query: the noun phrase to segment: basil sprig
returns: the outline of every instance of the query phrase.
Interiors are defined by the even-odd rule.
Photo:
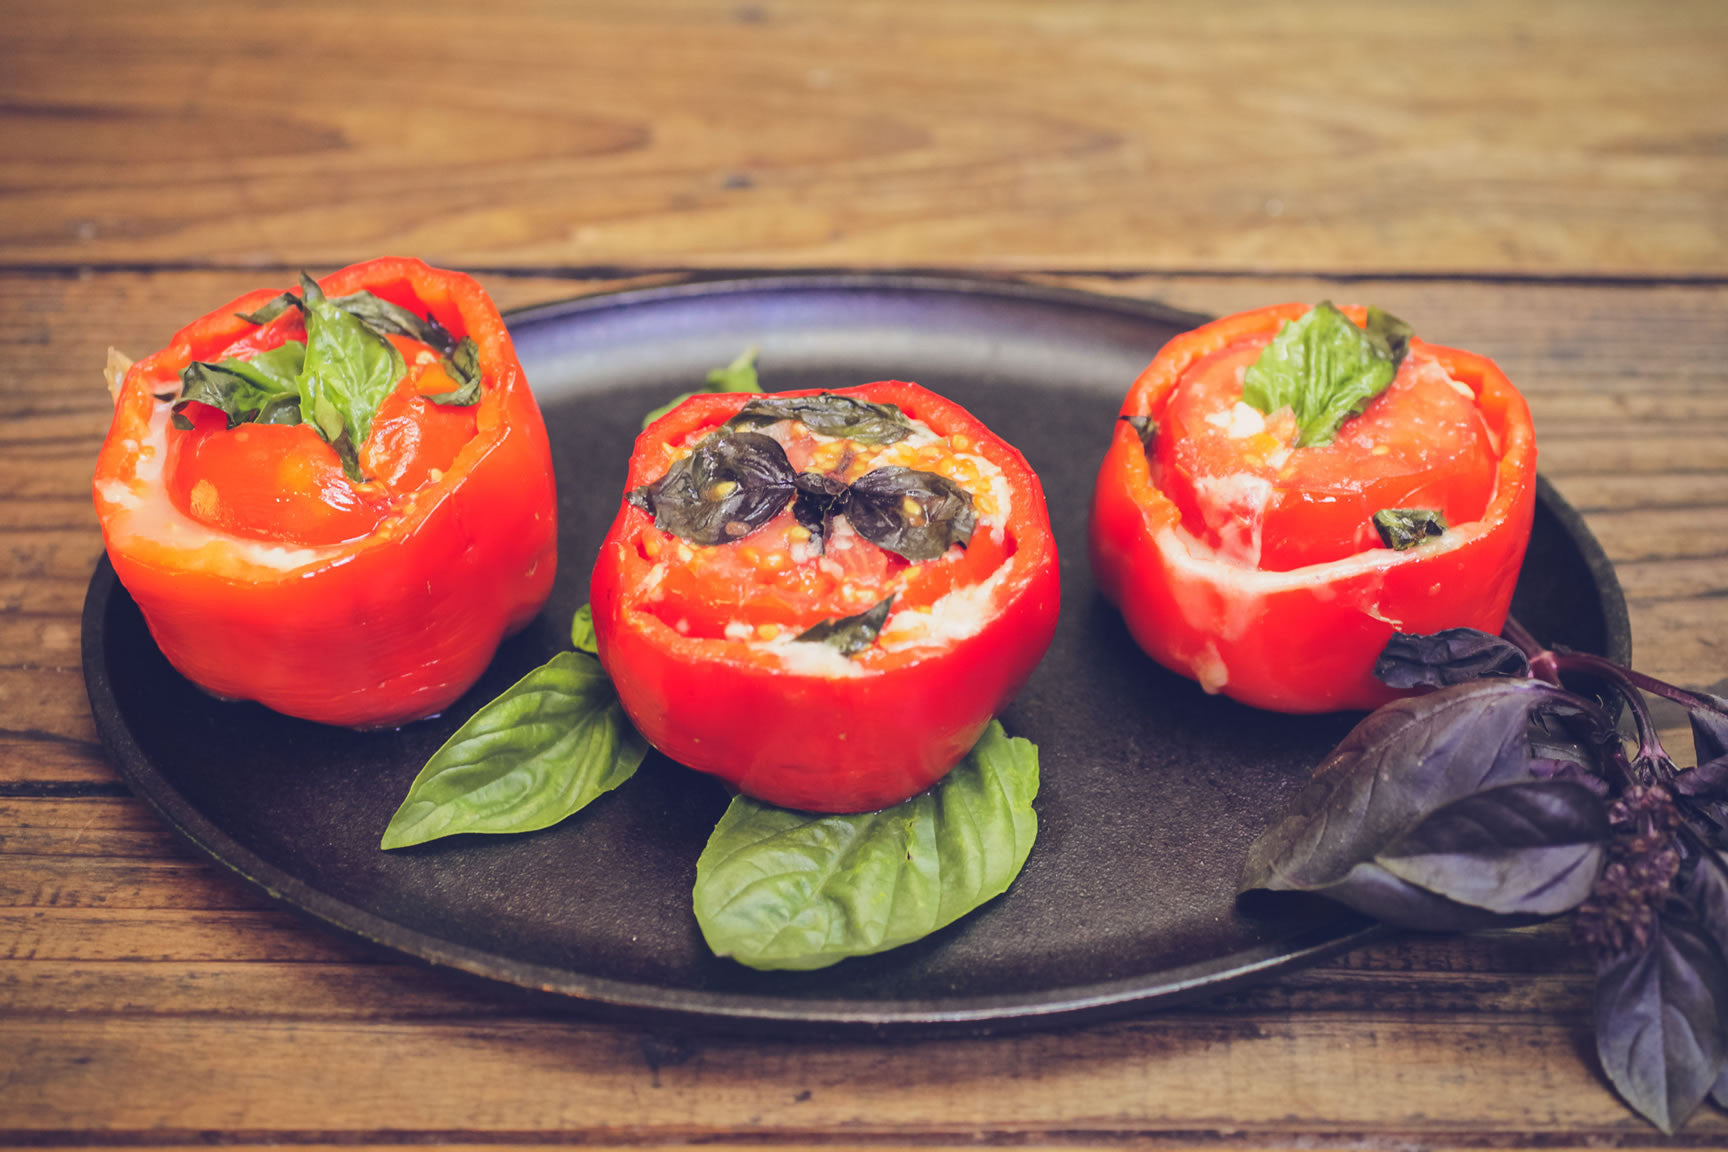
[[[378,408],[400,382],[407,367],[386,335],[405,335],[437,350],[456,388],[425,398],[444,406],[473,406],[483,394],[477,344],[469,336],[458,340],[430,314],[424,317],[366,291],[329,299],[311,277],[301,273],[302,294],[283,293],[253,312],[237,314],[249,323],[268,324],[293,308],[305,313],[306,342],[290,341],[246,359],[231,357],[216,363],[194,362],[181,372],[181,390],[173,400],[173,424],[184,431],[192,426],[183,409],[192,401],[223,410],[231,428],[243,423],[312,424],[335,449],[350,479],[361,481],[357,450],[365,441]]]
[[[592,656],[563,651],[487,704],[455,732],[421,770],[383,834],[382,849],[405,847],[460,833],[518,833],[541,829],[562,821],[634,775],[648,746],[625,716],[612,683]]]
[[[884,625],[891,609],[894,598],[891,594],[861,614],[822,621],[799,634],[795,639],[799,641],[825,643],[835,648],[841,655],[850,657],[862,652],[874,644]]]
[[[1504,927],[1569,913],[1575,940],[1595,959],[1595,1042],[1602,1071],[1627,1103],[1664,1132],[1673,1132],[1707,1097],[1728,1106],[1728,699],[1684,689],[1587,653],[1545,649],[1512,619],[1503,638],[1467,629],[1392,638],[1375,673],[1393,688],[1433,690],[1383,706],[1360,722],[1249,852],[1242,886],[1319,893],[1386,922],[1428,931]],[[1667,751],[1646,693],[1687,710],[1696,764],[1682,768]]]
[[[1298,424],[1297,447],[1329,444],[1345,421],[1360,412],[1391,383],[1409,347],[1412,328],[1397,317],[1373,307],[1367,308],[1366,327],[1359,327],[1330,302],[1322,302],[1298,319],[1286,324],[1245,373],[1242,399],[1266,415],[1290,406]]]
[[[754,968],[808,970],[903,945],[937,931],[1004,892],[1020,872],[1036,838],[1037,818],[1033,805],[1039,783],[1037,748],[1025,739],[1008,737],[994,720],[965,759],[929,791],[891,808],[859,815],[818,815],[774,807],[740,796],[731,802],[698,860],[694,902],[698,923],[711,950]]]

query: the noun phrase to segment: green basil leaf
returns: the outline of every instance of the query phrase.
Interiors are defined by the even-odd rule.
[[[798,641],[826,643],[838,650],[842,656],[852,657],[874,644],[889,614],[894,597],[890,595],[865,612],[857,615],[820,622],[797,636]]]
[[[760,391],[758,372],[756,366],[757,348],[749,346],[727,366],[710,369],[706,375],[706,387],[695,391],[682,393],[669,402],[651,411],[643,418],[642,427],[646,427],[663,416],[694,395],[712,393],[754,393]]]
[[[860,536],[915,563],[938,559],[954,544],[967,545],[975,529],[976,519],[971,494],[954,482],[938,474],[891,465],[871,471],[851,484],[844,514]]]
[[[585,602],[575,613],[573,617],[571,635],[573,647],[579,651],[597,655],[597,637],[593,621],[591,604]]]
[[[182,415],[185,405],[196,401],[224,411],[230,428],[246,422],[297,424],[300,420],[298,380],[306,346],[298,342],[289,342],[248,359],[227,358],[215,364],[194,360],[181,373],[181,392],[172,407],[177,427],[190,428],[190,422]]]
[[[721,431],[703,438],[691,453],[675,462],[658,481],[629,491],[626,500],[654,516],[656,527],[695,544],[714,545],[740,539],[777,516],[795,496],[795,474],[780,443],[760,433]]]
[[[359,479],[356,448],[365,443],[378,407],[400,381],[406,368],[401,356],[389,341],[329,300],[310,277],[302,274],[302,293],[308,309],[305,363],[298,381],[303,413],[311,412],[314,425],[339,453],[351,477]],[[348,441],[346,452],[338,441]]]
[[[965,759],[930,790],[899,805],[870,814],[825,816],[791,811],[739,797],[731,801],[699,859],[693,900],[698,923],[711,950],[754,968],[810,970],[915,941],[947,925],[1005,891],[1022,869],[1036,836],[1037,820],[1033,805],[1039,785],[1038,749],[1026,739],[1008,737],[994,720]]]
[[[1401,551],[1415,547],[1429,538],[1443,536],[1449,526],[1442,510],[1419,508],[1405,509],[1383,509],[1373,515],[1372,522],[1383,543],[1392,550]]]
[[[531,672],[461,726],[420,771],[381,839],[382,849],[404,847],[459,833],[518,833],[542,829],[563,820],[632,776],[646,754],[646,744],[625,716],[611,682],[594,658],[566,651]]]
[[[1406,323],[1376,308],[1368,308],[1367,327],[1359,327],[1329,302],[1322,302],[1298,319],[1286,324],[1244,375],[1243,401],[1267,415],[1289,406],[1294,412],[1298,428],[1297,446],[1304,447],[1329,444],[1345,421],[1362,411],[1371,400],[1390,385],[1408,349],[1411,330]]]
[[[728,427],[748,427],[765,426],[784,420],[794,420],[821,434],[877,445],[896,443],[912,433],[911,423],[899,409],[892,405],[874,403],[831,393],[822,393],[814,396],[793,397],[769,396],[748,402],[728,423]]]

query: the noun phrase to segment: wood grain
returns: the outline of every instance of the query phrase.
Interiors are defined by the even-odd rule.
[[[322,264],[391,251],[467,267],[951,266],[1008,269],[1132,269],[1697,277],[1728,274],[1728,8],[1708,0],[1635,6],[1606,0],[1378,4],[1040,3],[1035,0],[887,0],[841,5],[812,0],[613,0],[576,4],[431,0],[255,6],[241,19],[189,0],[137,5],[9,0],[0,99],[6,111],[0,161],[0,264],[30,266]]]
[[[187,847],[123,784],[100,746],[84,693],[78,640],[85,587],[102,548],[88,485],[110,406],[99,372],[110,345],[138,355],[240,292],[393,250],[474,271],[505,308],[725,270],[877,267],[1006,275],[1218,313],[1289,299],[1378,302],[1434,340],[1494,356],[1531,399],[1545,473],[1583,513],[1628,596],[1638,666],[1675,682],[1728,694],[1728,9],[1714,0],[1327,4],[993,0],[495,0],[307,0],[291,6],[0,0],[0,970],[0,1147],[333,1148],[762,1145],[831,1151],[935,1146],[1440,1149],[1728,1146],[1728,1112],[1708,1106],[1677,1136],[1664,1138],[1625,1110],[1599,1075],[1591,1048],[1592,967],[1562,924],[1464,937],[1394,937],[1305,970],[1143,1018],[999,1038],[793,1043],[606,1023],[550,999],[405,961],[300,918]],[[1685,715],[1667,707],[1657,720],[1683,753]]]
[[[209,271],[109,272],[89,277],[19,271],[0,273],[0,406],[11,448],[0,460],[0,631],[0,1144],[100,1140],[165,1146],[218,1133],[222,1142],[570,1141],[656,1145],[715,1139],[835,1146],[837,1141],[938,1144],[1008,1138],[1029,1144],[1154,1143],[1265,1146],[1346,1141],[1463,1147],[1513,1138],[1555,1146],[1648,1143],[1652,1133],[1624,1111],[1593,1070],[1589,965],[1560,926],[1480,937],[1392,940],[1300,973],[1146,1019],[1013,1038],[868,1044],[778,1043],[636,1031],[593,1022],[535,996],[399,961],[300,920],[190,853],[139,803],[124,795],[95,740],[81,686],[76,641],[84,581],[101,547],[86,490],[108,403],[96,370],[109,342],[137,352],[164,340],[177,323],[256,285],[258,273]],[[1545,470],[1580,508],[1616,563],[1629,595],[1641,665],[1701,687],[1728,677],[1720,647],[1728,569],[1710,543],[1725,526],[1728,441],[1721,430],[1728,378],[1722,287],[1554,285],[1141,275],[1053,278],[1062,284],[1155,299],[1210,313],[1283,298],[1377,299],[1442,340],[1492,352],[1524,387],[1537,414]],[[631,282],[486,274],[486,284],[509,307]],[[1683,1137],[1703,1147],[1728,1139],[1728,1116],[1707,1109]]]

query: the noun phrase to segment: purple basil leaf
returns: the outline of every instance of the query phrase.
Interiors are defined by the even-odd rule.
[[[1466,932],[1511,926],[1534,921],[1533,917],[1509,917],[1505,914],[1457,902],[1398,877],[1374,861],[1356,865],[1339,883],[1315,891],[1366,915],[1390,924],[1426,932]]]
[[[1674,790],[1684,796],[1705,800],[1728,799],[1728,755],[1722,755],[1681,772],[1674,778]]]
[[[1448,686],[1486,677],[1523,677],[1529,674],[1528,660],[1521,649],[1502,638],[1474,629],[1456,628],[1429,635],[1393,634],[1383,650],[1374,669],[1375,676],[1390,687],[1401,689]]]
[[[1648,942],[1598,966],[1596,1000],[1596,1034],[1599,1059],[1606,1074],[1625,1101],[1666,1133],[1676,1130],[1719,1082],[1728,1050],[1722,1022],[1728,1011],[1728,964],[1717,944],[1684,918],[1657,913]]]
[[[1376,862],[1396,877],[1457,902],[1509,915],[1554,916],[1575,907],[1589,895],[1601,866],[1610,826],[1603,802],[1586,788],[1565,781],[1533,781],[1484,790],[1442,807],[1377,855]]]
[[[1728,756],[1728,715],[1699,707],[1690,710],[1689,715],[1693,737],[1696,763],[1701,764]]]
[[[1524,679],[1492,679],[1443,688],[1423,696],[1394,701],[1363,719],[1316,771],[1314,777],[1269,830],[1250,848],[1241,887],[1326,892],[1349,904],[1349,888],[1333,891],[1359,866],[1370,863],[1441,808],[1489,789],[1532,780],[1529,733],[1532,711],[1564,701],[1564,692],[1543,682]]]

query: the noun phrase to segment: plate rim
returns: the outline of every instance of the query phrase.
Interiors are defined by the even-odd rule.
[[[116,596],[127,597],[104,551],[89,582],[81,616],[81,655],[87,694],[102,743],[132,792],[199,853],[304,918],[385,951],[497,987],[544,994],[546,1006],[572,1006],[598,1018],[657,1027],[842,1039],[939,1034],[988,1034],[1071,1025],[1155,1010],[1317,962],[1391,934],[1391,928],[1345,910],[1319,930],[1157,972],[1032,992],[924,1000],[865,1001],[838,997],[806,999],[727,991],[672,989],[662,985],[579,974],[460,944],[408,927],[329,894],[253,853],[198,810],[151,763],[124,722],[109,678],[105,618]],[[511,330],[579,314],[694,298],[786,292],[918,292],[1102,310],[1191,328],[1212,318],[1154,301],[1010,279],[900,273],[769,273],[607,290],[512,310],[503,315]],[[1576,510],[1539,474],[1538,498],[1557,519],[1589,571],[1604,618],[1605,649],[1623,663],[1630,659],[1630,619],[1623,592],[1605,551]]]

